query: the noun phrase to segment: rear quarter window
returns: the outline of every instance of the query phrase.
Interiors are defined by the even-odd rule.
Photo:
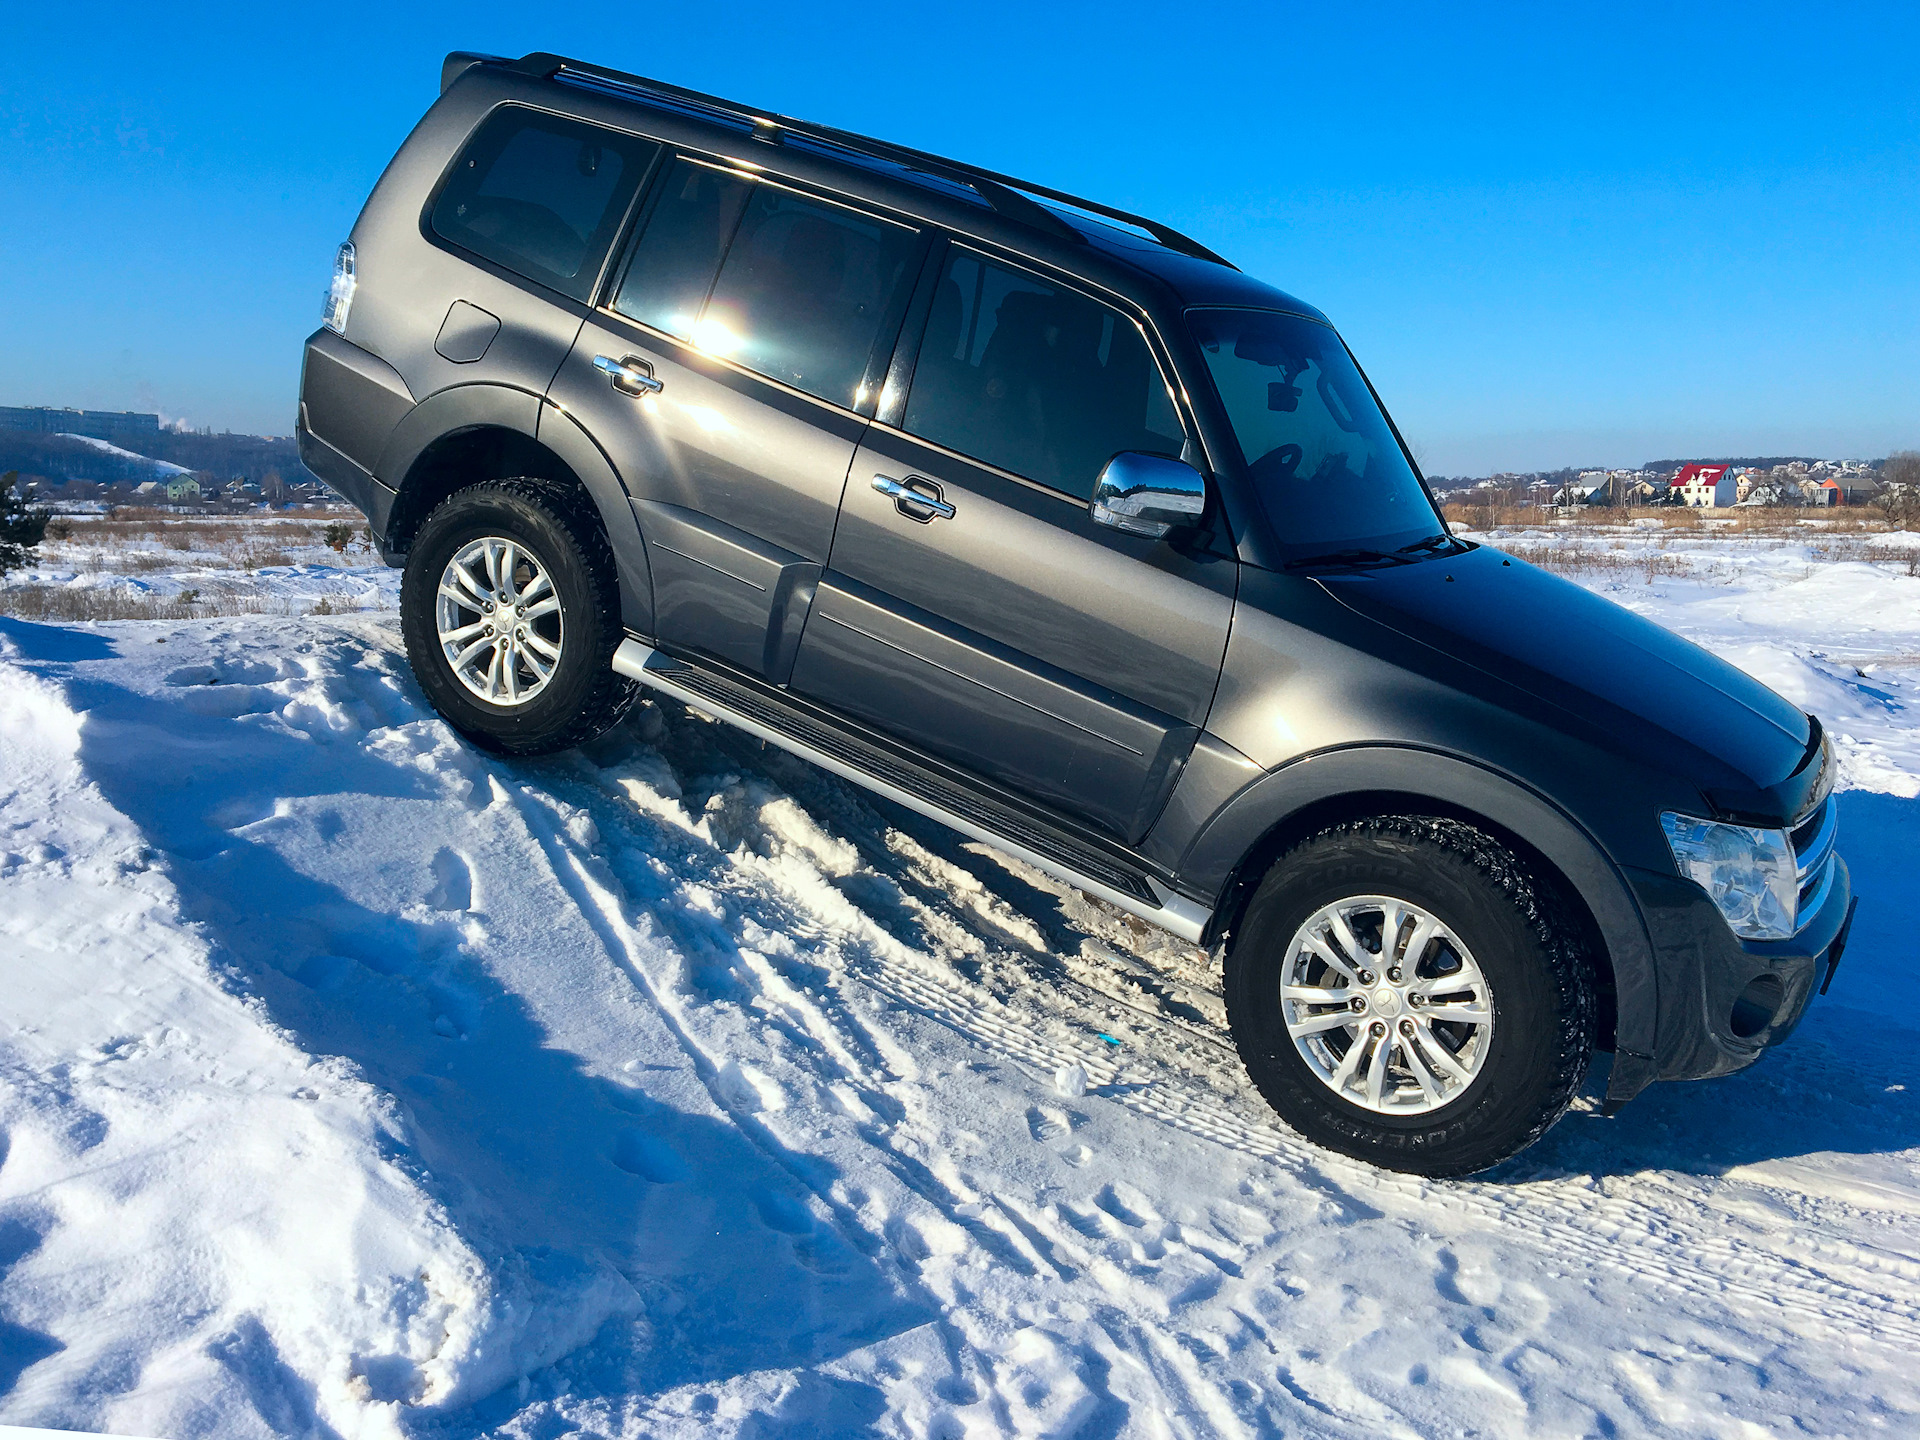
[[[587,301],[601,265],[634,194],[662,147],[654,141],[511,105],[495,111],[480,126],[461,153],[433,205],[429,224],[439,238],[580,301]]]

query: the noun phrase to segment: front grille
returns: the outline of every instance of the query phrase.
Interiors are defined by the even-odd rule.
[[[1803,923],[1817,909],[1831,880],[1837,833],[1837,806],[1834,796],[1830,796],[1792,829],[1789,839],[1794,851],[1799,885],[1798,914]]]

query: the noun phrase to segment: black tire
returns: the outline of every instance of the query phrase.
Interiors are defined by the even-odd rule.
[[[1243,1062],[1260,1093],[1290,1126],[1319,1145],[1382,1167],[1436,1177],[1465,1175],[1491,1166],[1530,1146],[1563,1114],[1585,1074],[1594,1047],[1595,1006],[1591,968],[1560,903],[1505,848],[1469,825],[1445,819],[1391,815],[1337,825],[1290,847],[1273,863],[1248,905],[1225,960],[1225,990],[1229,1022]],[[1410,901],[1448,924],[1471,952],[1485,980],[1493,1013],[1487,1052],[1477,1076],[1454,1098],[1423,1114],[1382,1114],[1340,1096],[1303,1057],[1288,1033],[1279,988],[1289,948],[1298,929],[1323,907],[1368,894]]]
[[[612,655],[622,639],[616,564],[596,514],[572,489],[536,478],[510,478],[479,483],[448,496],[426,519],[409,550],[401,588],[402,628],[409,660],[419,685],[438,713],[480,748],[503,755],[532,755],[556,752],[590,741],[618,723],[637,698],[639,686],[611,670]],[[518,706],[494,704],[462,685],[441,648],[436,623],[436,598],[442,574],[464,545],[490,535],[522,544],[540,558],[550,574],[566,637],[550,680],[533,698]]]

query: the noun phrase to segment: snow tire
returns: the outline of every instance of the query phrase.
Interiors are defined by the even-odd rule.
[[[1385,1168],[1436,1177],[1460,1176],[1486,1169],[1530,1146],[1563,1115],[1584,1076],[1594,1048],[1596,1009],[1591,969],[1561,901],[1507,849],[1471,825],[1436,817],[1384,816],[1337,824],[1291,846],[1276,859],[1252,896],[1225,958],[1225,994],[1229,1023],[1243,1062],[1260,1093],[1290,1126],[1318,1145]],[[1303,1057],[1288,1031],[1281,995],[1282,978],[1295,932],[1320,908],[1354,895],[1392,895],[1442,917],[1469,947],[1486,981],[1494,1016],[1488,1053],[1472,1084],[1450,1102],[1421,1114],[1403,1116],[1372,1111],[1337,1094]]]
[[[597,516],[574,489],[542,479],[527,477],[486,481],[455,492],[431,511],[410,548],[401,586],[401,620],[408,657],[418,683],[436,710],[473,743],[493,753],[520,756],[552,753],[586,743],[615,726],[638,698],[639,686],[612,670],[612,657],[623,636],[615,559]],[[517,706],[494,705],[457,680],[440,644],[435,621],[438,586],[449,562],[469,541],[491,535],[523,543],[544,561],[560,604],[567,639],[550,682],[531,701]]]

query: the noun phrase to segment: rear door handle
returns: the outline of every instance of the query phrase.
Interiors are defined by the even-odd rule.
[[[953,518],[956,508],[943,500],[941,487],[935,482],[918,477],[911,477],[904,483],[877,473],[872,479],[872,489],[893,499],[899,514],[923,524],[935,519]]]
[[[632,355],[619,359],[606,355],[597,355],[593,362],[594,366],[607,375],[615,389],[630,395],[656,394],[663,390],[665,383],[653,377],[651,364],[640,356]]]

